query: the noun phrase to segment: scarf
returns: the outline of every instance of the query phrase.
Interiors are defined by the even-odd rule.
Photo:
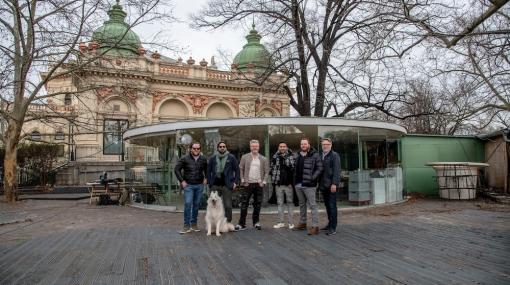
[[[294,168],[295,161],[290,151],[288,151],[283,154],[282,154],[278,151],[272,156],[275,161],[274,167],[272,173],[272,182],[279,185],[280,181],[281,171],[281,166],[282,166],[281,162],[283,162],[283,165],[287,166],[289,168]]]
[[[229,153],[227,150],[224,154],[222,154],[218,152],[216,156],[216,177],[221,177],[222,172],[223,173],[228,157],[227,157]]]

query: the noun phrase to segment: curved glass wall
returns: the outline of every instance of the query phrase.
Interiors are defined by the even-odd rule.
[[[286,142],[292,151],[298,151],[301,138],[309,138],[313,147],[320,151],[320,138],[331,138],[333,142],[333,149],[340,154],[342,183],[339,197],[340,205],[365,205],[395,202],[403,198],[403,185],[400,161],[400,139],[405,133],[405,129],[397,125],[381,122],[348,120],[325,118],[256,118],[192,121],[160,124],[127,130],[123,137],[126,141],[126,185],[133,191],[132,198],[136,201],[163,206],[170,206],[183,209],[183,193],[173,172],[177,160],[188,151],[189,145],[193,140],[202,144],[202,153],[208,158],[215,153],[217,142],[226,141],[230,153],[239,159],[245,153],[249,152],[249,141],[256,138],[261,144],[260,153],[269,158],[275,153],[279,142]],[[264,202],[269,198],[270,190],[267,186],[264,195]],[[233,200],[234,208],[238,205],[238,198],[235,194]],[[317,193],[319,201],[323,198]]]

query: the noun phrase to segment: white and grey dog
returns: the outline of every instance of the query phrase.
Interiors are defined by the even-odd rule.
[[[205,216],[207,231],[207,236],[211,235],[212,227],[215,227],[216,236],[221,236],[221,233],[224,233],[235,230],[233,224],[227,222],[222,201],[222,198],[218,195],[217,191],[212,191],[208,199],[207,204],[206,216]]]

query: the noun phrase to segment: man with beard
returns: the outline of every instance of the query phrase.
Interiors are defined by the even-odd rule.
[[[312,222],[311,226],[308,230],[308,235],[317,235],[319,231],[318,224],[318,213],[316,201],[316,197],[317,183],[322,173],[323,169],[322,161],[318,153],[315,149],[311,148],[309,139],[305,138],[302,138],[300,144],[300,151],[297,155],[296,162],[295,181],[296,193],[299,199],[300,213],[300,223],[294,227],[294,230],[307,230],[307,206],[311,209],[312,217]]]
[[[291,151],[288,148],[286,142],[280,142],[278,146],[278,151],[273,156],[271,162],[271,168],[270,172],[275,189],[278,208],[278,223],[272,227],[277,229],[284,227],[284,205],[287,210],[288,218],[288,229],[294,229],[293,218],[293,185],[294,167],[295,161]]]
[[[226,142],[220,141],[217,145],[217,154],[214,155],[209,159],[207,171],[207,180],[211,191],[217,191],[222,198],[226,217],[229,224],[232,220],[232,192],[239,183],[240,179],[240,174],[238,162],[234,156],[228,152]]]
[[[184,226],[180,233],[185,234],[194,231],[198,232],[199,231],[197,224],[199,202],[202,196],[204,186],[207,182],[206,180],[207,160],[201,153],[201,147],[199,142],[193,142],[190,147],[190,153],[181,157],[174,168],[174,172],[184,191]]]
[[[324,138],[321,143],[322,147],[322,158],[324,170],[319,183],[319,189],[323,196],[328,218],[328,225],[321,229],[322,231],[326,231],[326,235],[335,235],[337,226],[337,190],[340,185],[340,155],[336,152],[332,150],[332,140],[328,138]]]

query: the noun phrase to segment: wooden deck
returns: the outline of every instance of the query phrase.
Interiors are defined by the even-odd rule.
[[[469,209],[408,215],[393,209],[368,217],[355,213],[342,214],[342,224],[337,235],[330,237],[323,234],[311,237],[304,232],[270,229],[269,224],[275,216],[263,216],[266,227],[261,231],[251,229],[241,232],[225,234],[221,237],[207,237],[204,231],[180,236],[177,232],[181,214],[149,213],[145,210],[116,207],[113,213],[123,218],[122,226],[108,223],[100,227],[71,228],[56,227],[54,233],[30,235],[29,226],[15,225],[0,228],[0,237],[25,239],[20,242],[0,242],[0,284],[293,284],[510,284],[510,212]],[[81,205],[83,211],[102,211],[102,207],[94,208]],[[145,225],[135,222],[138,216],[146,221]],[[75,221],[75,218],[62,212],[59,217],[68,216]],[[41,219],[39,227],[43,227],[45,222]],[[133,226],[128,225],[133,218]],[[72,207],[64,211],[73,211]],[[348,222],[355,219],[359,222]]]

